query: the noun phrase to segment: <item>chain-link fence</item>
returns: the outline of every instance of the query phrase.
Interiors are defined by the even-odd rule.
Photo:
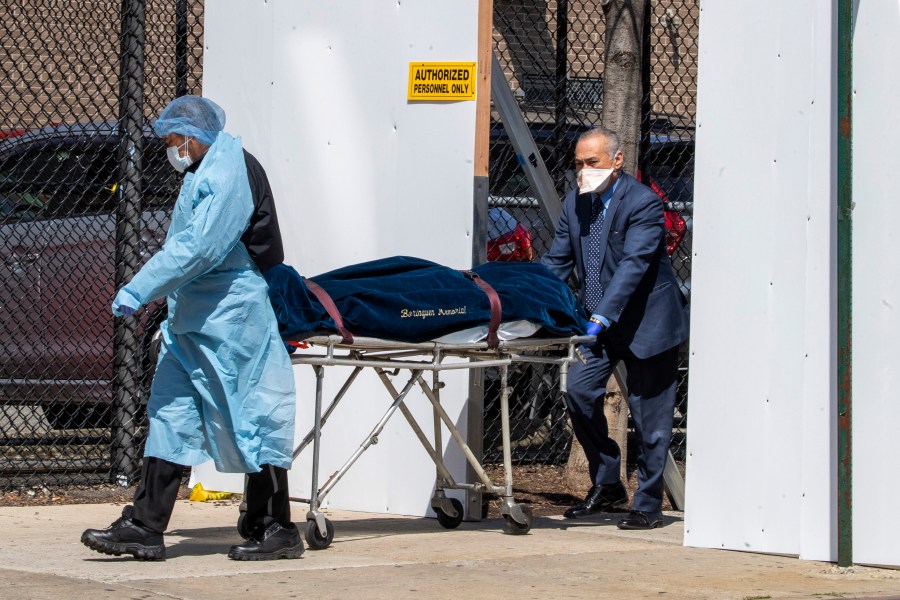
[[[159,304],[142,310],[139,319],[113,319],[109,306],[115,290],[162,244],[179,183],[165,159],[162,143],[147,123],[175,96],[200,91],[202,44],[202,4],[191,0],[59,1],[27,0],[6,3],[1,13],[3,51],[0,55],[3,92],[0,102],[0,346],[0,487],[98,482],[113,476],[120,482],[132,480],[138,467],[145,418],[144,409],[153,364],[153,339],[162,315]]]
[[[574,186],[573,150],[579,133],[603,123],[606,23],[600,1],[494,0],[494,49],[520,110],[561,197]],[[639,166],[637,176],[656,191],[665,207],[667,247],[684,294],[689,298],[693,197],[694,136],[699,0],[649,0],[644,16],[641,76]],[[540,214],[537,201],[498,113],[494,112],[490,135],[489,204],[489,260],[538,260],[549,247],[555,234]],[[558,392],[558,371],[525,367],[511,374],[511,425],[514,463],[538,462],[559,464],[568,458],[571,435]],[[500,460],[499,377],[488,369],[485,385],[485,461]],[[680,375],[672,452],[683,464],[685,450],[688,358],[686,343],[679,361]]]
[[[143,310],[139,319],[113,319],[108,307],[114,292],[161,245],[179,183],[148,123],[174,96],[201,92],[203,5],[201,0],[27,1],[6,4],[0,18],[4,32],[1,59],[3,93],[0,97],[0,378],[0,487],[98,482],[107,480],[130,481],[136,474],[145,424],[144,407],[153,367],[154,337],[164,313],[158,304]],[[495,52],[561,197],[574,184],[573,149],[578,133],[602,122],[605,24],[599,1],[495,0]],[[698,0],[651,0],[645,21],[640,174],[665,203],[670,254],[685,293],[689,295]],[[507,134],[494,113],[490,137],[488,260],[537,260],[548,249],[554,232],[543,219]],[[558,391],[558,371],[533,365],[510,372],[514,461],[556,463],[566,460],[571,438]],[[486,379],[484,454],[487,463],[500,457],[499,377],[488,369]],[[683,353],[674,452],[684,458],[687,358]]]

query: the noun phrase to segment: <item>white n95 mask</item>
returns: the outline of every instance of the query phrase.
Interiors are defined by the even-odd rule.
[[[596,191],[600,193],[604,191],[610,178],[614,171],[612,168],[606,169],[585,168],[577,172],[577,182],[580,194]]]
[[[186,140],[182,146],[175,146],[167,147],[167,157],[170,163],[177,172],[182,173],[193,164],[193,160],[190,156],[187,146],[189,140]],[[185,156],[181,156],[179,152],[181,147],[185,147]]]

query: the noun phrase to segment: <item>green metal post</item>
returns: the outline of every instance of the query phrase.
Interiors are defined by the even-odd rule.
[[[849,566],[852,562],[852,397],[852,148],[852,22],[853,0],[838,0],[837,105],[838,134],[837,147],[838,216],[837,229],[837,281],[838,395],[838,465],[837,472],[838,494],[837,508],[838,532],[838,565]]]

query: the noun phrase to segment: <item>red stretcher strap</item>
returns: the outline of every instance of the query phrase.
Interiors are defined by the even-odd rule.
[[[491,315],[487,340],[488,347],[495,350],[499,345],[498,331],[502,317],[502,308],[500,298],[494,289],[474,272],[463,270],[462,273],[482,289],[488,297],[490,305],[490,309]]]
[[[303,278],[304,282],[310,291],[314,294],[325,309],[328,315],[333,319],[342,338],[342,344],[353,344],[353,336],[345,327],[340,313],[332,299],[323,288],[308,278]]]

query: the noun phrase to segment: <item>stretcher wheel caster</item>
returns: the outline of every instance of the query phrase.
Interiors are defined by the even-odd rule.
[[[305,532],[305,538],[309,547],[314,550],[322,550],[328,548],[332,542],[334,537],[334,527],[331,521],[325,518],[326,528],[326,534],[323,538],[319,530],[315,520],[308,520]]]
[[[451,516],[440,510],[436,510],[437,520],[442,527],[448,529],[455,529],[460,525],[463,519],[463,507],[461,502],[455,498],[451,498],[450,501],[457,514],[456,516]]]
[[[504,515],[505,522],[504,529],[504,533],[511,535],[525,535],[530,531],[533,521],[533,514],[531,509],[529,506],[519,505],[520,509],[526,523],[520,523],[517,521],[509,514]]]
[[[240,536],[244,539],[249,539],[252,533],[246,520],[247,510],[246,502],[241,502],[239,509],[239,516],[237,522],[237,529]]]

